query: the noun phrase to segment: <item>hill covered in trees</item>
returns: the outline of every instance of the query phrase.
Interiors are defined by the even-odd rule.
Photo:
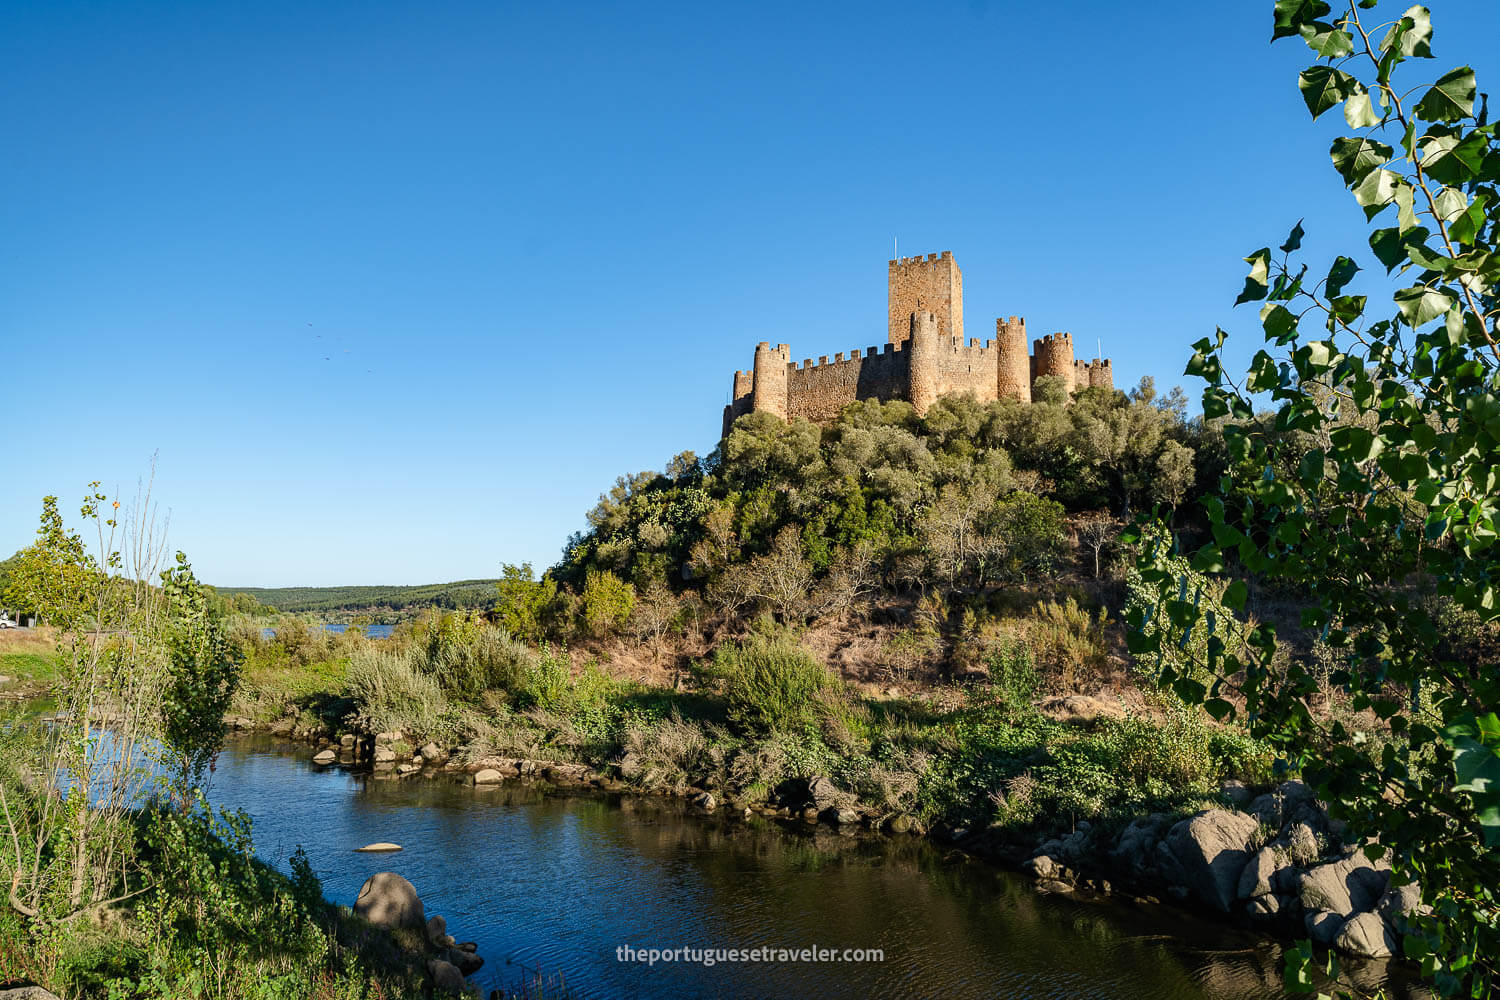
[[[494,604],[496,580],[475,579],[443,583],[403,586],[288,587],[281,588],[221,587],[215,589],[237,612],[254,613],[261,607],[273,613],[336,613],[340,612],[389,613],[412,612],[429,608],[446,610],[487,609]]]

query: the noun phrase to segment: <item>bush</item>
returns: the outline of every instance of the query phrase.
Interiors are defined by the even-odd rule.
[[[415,732],[432,732],[439,724],[440,717],[448,708],[448,701],[436,678],[415,666],[416,654],[413,650],[387,646],[377,647],[372,645],[356,650],[350,659],[347,681],[348,693],[360,707],[361,714],[374,731],[387,732],[399,729]]]
[[[713,662],[703,673],[724,695],[727,717],[739,729],[752,732],[795,731],[814,727],[818,721],[820,701],[841,688],[839,679],[822,663],[784,636],[756,636],[743,643],[722,645],[716,650]]]
[[[437,680],[447,694],[462,701],[475,702],[487,691],[499,689],[511,693],[520,689],[534,664],[535,656],[528,648],[473,614],[447,614],[414,630],[414,666]]]
[[[630,584],[607,571],[590,570],[587,574],[582,596],[582,613],[585,627],[589,634],[599,638],[622,629],[630,617],[634,604],[634,591]]]

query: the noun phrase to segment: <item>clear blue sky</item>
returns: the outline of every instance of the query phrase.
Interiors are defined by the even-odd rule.
[[[1024,314],[1033,333],[1070,329],[1081,347],[1101,339],[1122,387],[1147,374],[1177,384],[1190,342],[1224,324],[1245,356],[1258,344],[1251,311],[1230,312],[1248,254],[1306,216],[1313,261],[1365,247],[1363,220],[1326,160],[1338,116],[1312,126],[1294,84],[1311,53],[1295,41],[1269,46],[1270,0],[1210,3],[711,4],[266,3],[7,3],[0,12],[0,261],[0,337],[5,359],[0,414],[13,447],[0,480],[0,556],[30,542],[43,494],[75,498],[92,478],[129,491],[158,451],[157,494],[171,510],[171,538],[208,581],[223,585],[406,583],[495,575],[502,560],[547,566],[617,474],[662,466],[676,451],[712,449],[734,369],[749,367],[756,340],[787,341],[798,359],[884,341],[886,263],[896,236],[903,254],[953,250],[965,273],[967,331],[986,337],[996,315]],[[1484,0],[1439,0],[1431,76],[1463,61],[1494,82],[1500,5]]]

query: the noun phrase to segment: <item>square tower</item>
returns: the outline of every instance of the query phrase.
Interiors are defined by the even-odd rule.
[[[893,344],[903,343],[910,337],[911,315],[920,311],[931,312],[936,318],[938,339],[963,338],[962,275],[951,251],[888,261],[888,341]]]

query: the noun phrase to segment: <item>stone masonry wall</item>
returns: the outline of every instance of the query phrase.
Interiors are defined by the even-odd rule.
[[[910,334],[910,317],[921,309],[931,312],[937,317],[937,332],[939,339],[964,336],[962,305],[962,276],[950,250],[940,254],[902,258],[888,262],[888,340],[892,343],[903,343]]]
[[[827,422],[836,418],[843,407],[857,400],[868,399],[887,400],[905,398],[909,381],[909,354],[902,345],[885,344],[882,349],[872,346],[864,351],[856,349],[846,358],[843,353],[836,354],[831,362],[826,356],[789,366],[787,373],[789,418],[802,417],[815,422]]]

